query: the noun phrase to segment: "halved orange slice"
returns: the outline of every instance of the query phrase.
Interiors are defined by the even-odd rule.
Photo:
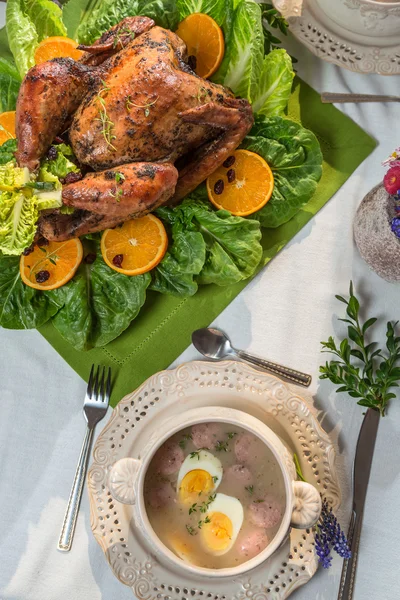
[[[8,111],[0,114],[0,145],[9,139],[16,137],[15,132],[15,115],[16,115],[15,111]]]
[[[189,58],[195,56],[194,65],[194,70],[196,74],[206,79],[216,72],[222,61],[224,54],[225,46],[223,34],[221,29],[215,21],[208,15],[201,13],[194,13],[185,18],[179,25],[176,33],[186,44]]]
[[[20,273],[22,281],[30,287],[40,290],[50,290],[58,288],[67,283],[75,274],[82,260],[83,254],[83,249],[81,241],[77,238],[62,242],[55,242],[51,241],[45,244],[35,244],[32,251],[21,256],[20,263]]]
[[[241,149],[232,153],[217,170],[207,178],[207,190],[210,201],[219,209],[225,209],[237,216],[247,216],[261,209],[271,197],[274,185],[274,180],[272,172],[266,161],[256,153]]]
[[[105,230],[101,239],[101,251],[106,264],[116,271],[126,275],[137,275],[145,273],[154,268],[162,259],[168,247],[168,237],[163,223],[151,213],[143,217],[130,220],[115,228]]]
[[[45,39],[37,46],[34,55],[35,64],[39,64],[50,60],[56,58],[69,57],[77,60],[82,56],[83,52],[77,49],[78,42],[70,38],[61,36],[53,36]]]

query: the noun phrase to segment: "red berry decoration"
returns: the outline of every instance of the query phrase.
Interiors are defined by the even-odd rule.
[[[384,177],[383,183],[386,190],[389,194],[393,195],[397,194],[398,190],[400,190],[400,166],[394,166],[389,169]]]

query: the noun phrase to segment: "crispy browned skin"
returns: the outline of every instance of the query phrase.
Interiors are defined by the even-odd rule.
[[[116,53],[125,47],[126,44],[135,37],[140,35],[154,26],[155,22],[151,18],[140,16],[127,17],[107,31],[91,46],[80,45],[78,48],[86,51],[79,61],[87,65],[94,66],[99,65]]]
[[[47,151],[55,136],[64,130],[71,114],[78,108],[84,96],[94,83],[95,77],[90,68],[71,59],[61,58],[43,63],[30,69],[24,79],[19,92],[16,110],[16,134],[18,141],[18,146],[16,157],[19,165],[34,170],[38,167],[40,159]]]
[[[81,180],[63,187],[62,196],[63,204],[112,217],[116,216],[127,219],[141,216],[153,210],[173,195],[178,177],[178,173],[175,167],[169,163],[144,163],[138,162],[95,173],[89,173]]]
[[[71,215],[61,214],[57,211],[40,217],[38,224],[38,233],[42,236],[51,241],[63,241],[91,233],[114,227],[126,220],[119,217],[111,217],[82,210],[77,210]]]
[[[124,165],[118,168],[95,173],[89,173],[80,181],[64,186],[62,192],[63,204],[77,208],[76,212],[72,215],[66,215],[55,213],[42,217],[39,226],[40,233],[47,239],[55,241],[61,241],[91,232],[100,231],[108,227],[112,227],[131,218],[137,218],[144,215],[153,210],[165,202],[173,195],[179,173],[171,163],[135,163],[128,165]]]
[[[182,40],[172,32],[158,27],[154,27],[127,43],[125,49],[104,62],[101,67],[104,71],[103,83],[99,83],[86,97],[75,114],[70,131],[70,139],[78,159],[95,170],[103,169],[134,161],[166,161],[173,162],[184,156],[190,159],[179,185],[179,198],[193,189],[221,164],[233,149],[237,147],[251,127],[253,120],[251,108],[247,101],[235,100],[228,89],[195,76],[185,62],[186,48]],[[111,125],[106,136],[101,118],[105,114]],[[191,160],[191,154],[202,145],[203,151]],[[206,144],[213,142],[207,151]]]
[[[138,191],[130,198],[128,190],[138,186],[137,173],[131,163],[162,163],[170,169],[172,164],[178,161],[179,177],[174,197],[175,184],[167,185],[167,177],[158,176],[152,193],[157,202],[177,201],[194,189],[218,167],[240,143],[253,125],[252,109],[247,101],[236,99],[228,89],[196,76],[186,62],[186,48],[184,42],[173,32],[154,26],[152,20],[145,17],[129,17],[104,34],[92,47],[84,47],[86,51],[79,64],[67,59],[45,63],[29,71],[22,85],[22,94],[18,101],[18,163],[34,169],[56,135],[61,132],[69,117],[74,113],[69,133],[72,146],[79,161],[96,171],[129,169],[123,186],[124,199],[118,206],[102,173],[100,179],[93,173],[80,182],[66,187],[63,194],[65,203],[80,209],[77,216],[55,215],[53,220],[47,216],[41,222],[42,234],[51,239],[60,239],[58,235],[80,235],[109,226],[108,221],[142,215]],[[145,212],[149,211],[151,202],[145,201]],[[60,71],[60,80],[56,72],[57,67]]]

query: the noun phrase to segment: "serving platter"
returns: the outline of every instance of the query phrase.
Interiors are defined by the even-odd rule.
[[[314,54],[326,61],[356,72],[365,74],[400,75],[400,41],[398,36],[389,36],[381,37],[363,36],[340,27],[319,7],[318,0],[308,0],[302,7],[301,16],[288,18],[291,33]],[[277,8],[282,5],[275,2]]]
[[[305,479],[314,485],[336,510],[340,504],[340,490],[334,465],[335,451],[331,441],[318,422],[316,412],[296,392],[274,376],[257,371],[239,362],[229,361],[218,363],[195,361],[153,375],[136,390],[122,399],[114,410],[108,423],[99,436],[93,451],[93,462],[88,475],[88,485],[92,531],[116,577],[131,588],[137,600],[244,600],[249,597],[255,600],[280,600],[288,597],[295,589],[309,581],[316,571],[317,565],[314,549],[314,533],[310,530],[292,530],[288,538],[271,558],[252,571],[232,580],[224,578],[198,579],[177,567],[166,566],[151,554],[134,522],[131,506],[118,503],[112,498],[108,483],[109,472],[116,461],[127,456],[140,458],[141,451],[149,437],[161,422],[191,408],[221,405],[245,411],[266,423],[287,445],[298,456]]]

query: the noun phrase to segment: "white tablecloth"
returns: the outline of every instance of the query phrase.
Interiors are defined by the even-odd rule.
[[[85,426],[80,412],[86,385],[36,331],[14,331],[0,330],[0,523],[0,600],[52,600],[64,598],[71,600],[132,600],[131,591],[115,579],[91,533],[87,494],[83,498],[73,548],[69,554],[58,553],[56,546]],[[353,280],[370,314],[386,320],[399,317],[400,287],[381,280],[362,262],[352,240],[352,223],[355,211],[364,194],[384,176],[380,163],[400,142],[399,107],[395,104],[344,105],[342,109],[379,141],[379,146],[328,204],[247,287],[216,320],[215,324],[231,333],[234,345],[312,373],[314,378],[311,390],[322,424],[337,442],[337,464],[343,491],[342,520],[347,523],[350,497],[351,467],[357,435],[362,418],[362,409],[349,396],[334,394],[331,383],[318,381],[318,368],[324,357],[320,353],[320,342],[340,329],[335,315],[343,309],[333,295],[347,292],[349,280]],[[393,400],[388,416],[381,422],[368,494],[358,566],[355,599],[398,600],[400,578],[397,566],[397,544],[400,531],[398,514],[400,445],[400,404]],[[399,79],[357,75],[320,61],[292,39],[286,44],[299,60],[297,67],[299,74],[318,91],[342,91],[400,94]],[[329,572],[319,571],[313,581],[293,594],[297,600],[336,600],[342,561],[336,559]],[[196,358],[196,351],[190,346],[176,362]],[[4,20],[4,4],[0,8],[0,22]]]

